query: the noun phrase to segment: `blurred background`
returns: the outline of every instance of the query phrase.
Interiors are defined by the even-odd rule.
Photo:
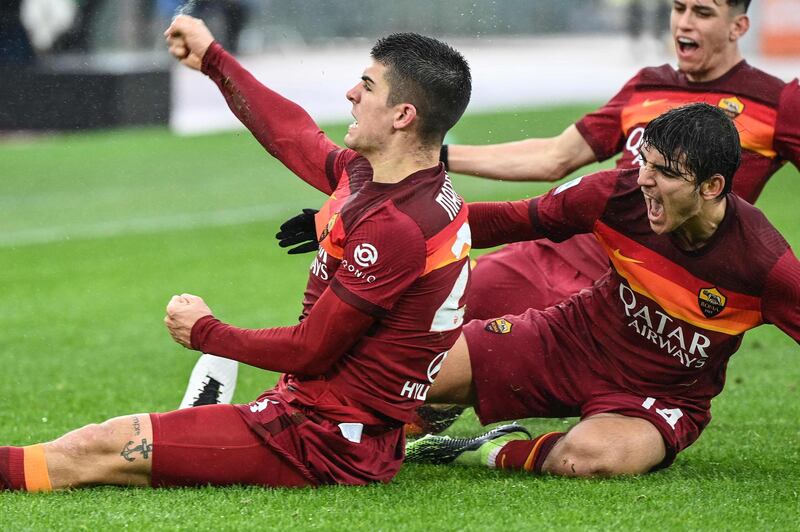
[[[0,131],[67,130],[133,125],[171,124],[174,130],[187,133],[230,128],[236,125],[210,84],[197,83],[195,74],[177,69],[166,53],[162,33],[174,15],[185,13],[204,18],[219,41],[278,90],[287,90],[319,120],[340,120],[349,114],[343,95],[367,61],[366,51],[375,38],[390,31],[417,31],[449,40],[462,50],[473,65],[476,88],[471,110],[571,102],[604,101],[639,67],[672,60],[669,30],[670,0],[404,0],[400,3],[377,0],[2,0],[0,14]],[[800,73],[800,0],[756,0],[749,9],[753,27],[741,44],[748,61],[788,80]]]

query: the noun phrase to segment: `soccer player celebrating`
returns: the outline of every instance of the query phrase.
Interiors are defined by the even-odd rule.
[[[450,171],[506,180],[531,181],[554,181],[591,162],[604,160],[621,153],[617,168],[639,168],[644,162],[639,152],[645,125],[666,110],[692,102],[704,102],[720,107],[733,118],[739,131],[742,148],[742,163],[733,185],[735,194],[753,204],[769,179],[788,159],[800,168],[800,87],[797,79],[788,84],[748,64],[742,56],[737,42],[750,28],[746,10],[750,0],[673,0],[671,30],[676,48],[678,71],[669,65],[643,68],[602,108],[585,116],[557,137],[483,146],[447,146],[442,150]],[[467,302],[467,319],[484,319],[523,312],[529,308],[546,308],[593,284],[607,270],[608,260],[601,246],[588,235],[580,235],[560,243],[538,241],[517,243],[478,258]]]
[[[749,30],[748,0],[673,0],[670,28],[676,49],[678,70],[666,65],[642,69],[602,108],[583,117],[556,137],[482,146],[450,145],[442,148],[442,159],[451,171],[496,179],[524,181],[555,181],[591,162],[604,160],[621,153],[617,168],[639,168],[644,161],[639,152],[644,129],[649,121],[669,109],[692,102],[705,102],[721,108],[732,117],[741,134],[742,161],[733,184],[733,192],[753,204],[768,180],[788,160],[800,168],[800,89],[797,78],[789,84],[749,65],[743,58],[737,43]],[[529,308],[545,309],[590,286],[608,270],[608,259],[601,245],[589,235],[577,235],[560,243],[547,240],[518,242],[478,258],[467,297],[466,319],[485,319],[523,312]],[[418,419],[409,427],[409,434],[442,431],[460,415],[461,408],[426,405],[420,408]],[[299,229],[285,237],[284,243],[298,242],[312,233]],[[196,377],[190,390],[199,388]]]
[[[469,204],[475,247],[490,247],[504,242],[543,238],[560,241],[580,233],[593,234],[612,266],[593,286],[552,307],[467,324],[428,395],[434,401],[473,405],[482,423],[518,418],[580,416],[581,420],[568,433],[548,433],[532,439],[517,425],[505,426],[473,440],[428,435],[408,445],[407,460],[440,463],[457,462],[570,476],[637,474],[668,466],[680,451],[694,443],[710,420],[710,402],[723,388],[728,360],[738,348],[745,332],[763,323],[772,323],[800,343],[800,264],[787,243],[759,210],[731,192],[740,159],[740,141],[735,125],[721,108],[699,102],[671,110],[649,122],[642,133],[641,168],[603,171],[568,182],[540,197],[516,202]],[[746,249],[748,261],[737,260]]]
[[[302,109],[259,83],[215,41],[202,21],[180,15],[165,33],[171,53],[191,68],[201,70],[218,85],[230,107],[268,151],[309,184],[331,195],[317,216],[320,248],[312,266],[304,302],[304,320],[296,326],[253,330],[234,327],[218,320],[201,298],[188,294],[173,297],[167,307],[166,325],[173,338],[183,346],[284,373],[278,385],[247,405],[214,405],[169,412],[118,417],[101,424],[86,426],[48,443],[26,447],[0,447],[0,488],[35,491],[102,484],[161,486],[252,484],[270,486],[358,484],[390,480],[402,465],[404,441],[402,426],[421,403],[459,333],[463,319],[463,299],[469,276],[470,233],[466,208],[437,159],[442,139],[466,109],[471,91],[470,71],[462,55],[442,42],[415,34],[394,34],[378,41],[359,83],[347,92],[355,120],[344,138],[349,150],[336,147]]]

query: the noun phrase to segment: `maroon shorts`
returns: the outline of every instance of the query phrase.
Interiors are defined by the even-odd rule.
[[[252,431],[232,405],[212,405],[181,410],[160,414],[150,414],[153,430],[153,454],[152,483],[153,487],[213,485],[259,485],[271,487],[292,487],[307,486],[312,484],[301,471],[280,454],[267,445]]]
[[[562,243],[555,243],[545,240],[515,243],[478,258],[472,273],[467,299],[466,320],[487,319],[509,314],[519,314],[530,308],[542,309],[560,302],[583,289],[590,286],[609,269],[609,259],[592,234],[575,235]]]
[[[266,392],[252,403],[235,407],[241,418],[260,439],[263,443],[279,453],[316,484],[332,484],[363,485],[375,482],[387,482],[394,477],[402,465],[405,442],[402,427],[372,426],[355,423],[340,423],[323,418],[312,409],[298,404],[289,393],[275,389]]]
[[[615,413],[648,420],[660,431],[667,448],[667,456],[659,467],[667,467],[679,452],[693,443],[710,420],[710,402],[677,397],[650,397],[645,393],[636,393],[614,382],[611,375],[605,377],[591,361],[596,356],[590,347],[594,345],[590,329],[572,314],[573,305],[559,305],[543,311],[532,310],[517,316],[505,316],[503,324],[493,320],[469,322],[463,330],[469,349],[473,381],[477,397],[475,410],[482,423],[486,424],[498,421],[534,417],[563,417],[578,416],[584,418],[601,413]]]

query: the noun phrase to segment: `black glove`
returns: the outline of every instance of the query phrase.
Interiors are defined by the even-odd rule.
[[[318,247],[314,215],[319,211],[314,209],[303,209],[301,213],[287,220],[280,226],[280,230],[275,236],[279,241],[279,246],[283,248],[298,245],[288,250],[288,254],[298,254],[317,251]]]

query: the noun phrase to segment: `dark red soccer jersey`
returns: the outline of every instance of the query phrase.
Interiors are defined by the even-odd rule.
[[[463,319],[465,293],[469,279],[469,253],[471,242],[466,206],[454,190],[442,165],[412,174],[397,184],[375,183],[369,161],[350,150],[342,150],[323,134],[303,109],[259,83],[215,42],[204,56],[203,70],[218,84],[231,109],[270,153],[312,186],[331,195],[316,217],[321,248],[313,261],[304,301],[305,316],[328,288],[344,302],[375,318],[373,326],[322,375],[285,375],[280,388],[286,397],[336,421],[395,426],[412,419],[413,410],[422,403],[447,353],[459,335]],[[193,330],[193,335],[215,345],[221,356],[228,356],[240,337],[252,337],[251,332],[221,326],[213,320],[204,319],[197,328],[215,327],[223,332],[210,335]],[[334,320],[325,327],[337,327]]]
[[[353,400],[373,412],[396,420],[409,421],[414,409],[421,404],[448,351],[458,336],[463,319],[463,299],[469,280],[468,254],[471,241],[466,208],[454,190],[442,166],[418,172],[395,185],[372,182],[372,169],[366,160],[350,150],[331,151],[328,167],[330,180],[337,183],[336,189],[316,217],[320,248],[312,264],[304,304],[309,309],[328,286],[344,301],[377,318],[376,324],[328,373],[317,380],[309,381],[289,376],[287,380],[301,397],[307,388],[315,395],[320,385],[342,399]]]
[[[728,358],[738,349],[744,332],[763,323],[773,323],[800,343],[800,264],[789,246],[758,209],[733,194],[728,196],[725,217],[709,242],[700,250],[688,252],[677,246],[671,235],[658,235],[651,230],[635,169],[605,171],[573,180],[538,198],[498,206],[505,215],[505,227],[477,222],[485,216],[498,218],[491,204],[476,204],[472,207],[476,247],[496,244],[509,233],[517,241],[528,226],[528,238],[548,237],[558,242],[575,234],[592,232],[608,255],[613,267],[588,290],[583,290],[563,304],[575,306],[570,329],[591,331],[591,342],[583,341],[584,354],[596,373],[637,394],[654,397],[679,397],[706,402],[722,390]],[[529,220],[520,215],[519,206],[528,204]]]
[[[693,102],[704,102],[721,107],[733,118],[739,132],[743,149],[742,164],[733,181],[733,191],[750,203],[755,202],[767,181],[786,161],[790,161],[800,168],[800,89],[797,78],[788,84],[742,61],[726,73],[714,81],[695,83],[688,80],[685,74],[667,65],[643,68],[605,106],[577,121],[576,126],[593,150],[598,160],[604,160],[622,152],[616,167],[627,168],[641,165],[639,149],[645,124],[669,109]]]

